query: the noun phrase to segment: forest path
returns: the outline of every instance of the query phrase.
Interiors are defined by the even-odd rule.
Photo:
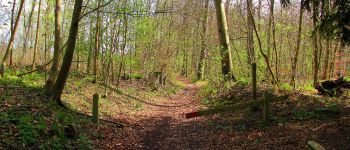
[[[204,125],[202,121],[200,124],[194,125],[193,123],[201,120],[200,118],[194,119],[189,120],[184,118],[184,113],[190,112],[197,109],[201,106],[199,99],[198,101],[197,92],[199,91],[200,87],[192,83],[187,79],[180,77],[179,76],[178,80],[186,85],[186,87],[173,96],[172,96],[161,101],[160,104],[154,105],[147,105],[145,109],[139,112],[135,121],[135,123],[131,124],[129,129],[130,133],[134,134],[134,140],[131,140],[136,143],[132,143],[125,147],[132,149],[195,149],[200,145],[196,139],[197,138],[196,133],[203,132],[201,125]]]

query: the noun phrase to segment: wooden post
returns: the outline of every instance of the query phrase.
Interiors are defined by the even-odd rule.
[[[254,61],[251,65],[252,69],[252,89],[253,101],[256,101],[257,99],[257,78],[256,69],[257,67],[255,62]],[[251,111],[254,112],[258,110],[258,106],[256,105],[254,105],[251,107]]]
[[[263,111],[264,123],[266,126],[269,126],[270,122],[270,104],[271,94],[268,92],[264,92],[264,107]]]
[[[253,63],[252,64],[252,86],[253,94],[252,92],[253,96],[253,100],[257,100],[257,75],[256,70],[257,72],[257,66],[255,62]]]
[[[99,101],[99,94],[97,93],[96,92],[93,96],[93,105],[92,116],[93,114],[92,121],[96,124],[100,123],[99,122],[99,112],[98,107],[99,103],[98,105]]]

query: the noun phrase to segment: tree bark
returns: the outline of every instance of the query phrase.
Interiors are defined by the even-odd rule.
[[[296,87],[295,79],[296,77],[296,72],[298,60],[300,47],[301,43],[301,34],[302,28],[303,12],[303,5],[302,7],[303,0],[301,0],[300,4],[299,17],[298,28],[297,43],[295,51],[295,54],[293,58],[292,67],[291,82],[291,84],[295,90]]]
[[[62,93],[68,77],[69,72],[72,62],[73,56],[75,49],[76,42],[78,31],[79,24],[79,20],[81,13],[82,8],[83,0],[75,0],[74,8],[73,13],[70,30],[68,40],[66,51],[65,55],[63,59],[63,63],[57,78],[57,80],[54,85],[53,88],[52,92],[50,96],[50,99],[56,101],[60,106],[64,106],[61,101],[61,95]]]
[[[326,80],[328,76],[329,59],[330,55],[330,42],[328,38],[326,42],[326,47],[325,56],[323,64],[323,70],[321,79],[324,80]]]
[[[54,49],[53,60],[51,68],[49,72],[48,80],[46,81],[45,88],[47,93],[50,94],[53,86],[55,83],[56,82],[59,70],[59,66],[60,66],[62,60],[61,45],[61,0],[56,0],[55,13],[55,35],[54,33],[55,38],[54,45]]]
[[[222,73],[224,76],[225,80],[236,80],[234,75],[233,74],[233,68],[231,51],[229,38],[228,31],[226,16],[226,13],[224,9],[224,2],[223,4],[222,0],[214,0],[215,4],[217,20],[218,30],[220,44],[221,56],[222,57],[221,62]]]
[[[209,4],[209,0],[207,0],[205,1],[204,12],[202,24],[202,45],[200,53],[199,65],[198,69],[197,78],[198,79],[200,80],[204,78],[205,66],[207,54],[207,45],[206,43],[208,31],[207,32],[208,20],[208,14]]]
[[[100,10],[101,0],[98,0],[98,5],[97,14],[96,29],[95,40],[95,44],[94,61],[94,73],[93,71],[94,77],[94,83],[96,83],[98,79],[98,73],[97,75],[98,67],[98,60],[100,48],[99,41],[100,43],[100,34],[99,36],[100,32]]]
[[[13,32],[14,21],[15,13],[16,4],[16,0],[13,0],[13,6],[11,12],[11,32]],[[13,50],[11,50],[10,56],[10,60],[9,65],[12,66],[13,64]]]
[[[313,41],[313,83],[314,87],[317,87],[318,83],[318,65],[319,67],[318,58],[318,33],[317,29],[315,33],[312,37]],[[314,3],[313,6],[313,17],[312,15],[313,21],[312,20],[313,26],[313,28],[316,29],[317,22],[317,18],[318,14],[317,7]]]
[[[90,26],[89,37],[90,42],[89,45],[89,49],[87,63],[86,73],[89,75],[90,74],[91,66],[91,58],[93,53],[92,44],[93,43],[92,40],[93,31],[92,33],[93,28],[92,25],[93,27],[93,22],[91,18],[90,23],[90,24],[89,28]]]
[[[124,29],[123,40],[123,44],[121,50],[121,60],[119,65],[119,69],[117,77],[117,81],[116,85],[119,86],[120,82],[121,75],[123,70],[125,70],[125,53],[127,42],[128,26],[128,19],[125,11],[124,13]]]
[[[256,64],[254,46],[254,35],[253,37],[254,31],[254,26],[253,21],[254,19],[252,14],[254,13],[248,11],[251,11],[252,5],[252,0],[247,0],[247,14],[248,14],[247,19],[247,46],[249,62],[251,65],[252,84],[253,100],[256,100],[257,96],[257,79]],[[252,109],[255,110],[255,108]]]
[[[33,59],[32,64],[32,69],[34,70],[36,67],[36,60],[38,48],[39,33],[40,31],[40,18],[41,8],[42,0],[39,0],[38,12],[37,19],[37,26],[36,35],[34,47]]]

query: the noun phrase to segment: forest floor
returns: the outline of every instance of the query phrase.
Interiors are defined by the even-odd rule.
[[[201,87],[184,78],[177,78],[180,82],[184,83],[185,87],[174,95],[164,99],[155,104],[148,103],[143,110],[133,116],[128,118],[128,126],[121,131],[115,132],[110,132],[107,128],[104,133],[105,138],[97,140],[102,143],[97,144],[98,148],[105,149],[115,148],[118,149],[219,149],[307,149],[306,143],[310,140],[314,140],[320,143],[328,149],[350,149],[350,112],[348,108],[341,109],[342,114],[316,114],[311,111],[303,110],[298,111],[292,110],[295,104],[281,104],[285,106],[277,105],[275,110],[282,114],[275,113],[274,120],[271,127],[264,127],[260,119],[261,111],[254,114],[241,113],[216,115],[191,119],[185,119],[183,114],[203,108],[203,105],[197,94]],[[108,140],[108,144],[102,144],[107,142]]]
[[[200,94],[207,88],[198,83],[193,83],[188,79],[181,77],[176,78],[178,87],[151,92],[138,81],[123,81],[119,89],[111,86],[106,90],[106,86],[91,83],[91,77],[72,74],[63,95],[64,102],[71,110],[65,110],[59,107],[54,102],[47,101],[42,88],[44,78],[43,74],[33,74],[21,79],[12,74],[0,80],[0,149],[148,149],[266,149],[306,149],[306,142],[312,140],[321,144],[327,149],[335,149],[346,150],[350,149],[350,98],[346,96],[332,98],[320,96],[314,93],[304,93],[300,91],[289,91],[281,94],[290,94],[288,100],[276,103],[271,106],[272,116],[271,126],[265,127],[262,121],[262,109],[255,112],[246,109],[233,113],[227,113],[189,119],[185,119],[185,113],[217,106],[240,103],[251,99],[249,86],[235,86],[225,93],[217,93],[218,98],[204,97]],[[124,124],[124,128],[120,128],[113,123],[103,121],[97,126],[91,122],[91,118],[74,113],[76,112],[91,115],[91,97],[94,92],[101,93],[107,93],[106,97],[100,99],[100,114],[103,119]],[[258,97],[262,98],[263,88],[259,88]]]

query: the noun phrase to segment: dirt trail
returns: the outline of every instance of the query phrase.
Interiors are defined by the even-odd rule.
[[[339,119],[334,119],[326,121],[322,120],[312,119],[302,121],[296,120],[275,123],[269,128],[265,128],[259,127],[259,122],[255,120],[250,120],[248,116],[239,117],[244,114],[232,113],[187,119],[184,118],[184,113],[190,112],[198,109],[201,105],[197,95],[199,87],[183,78],[178,78],[178,80],[184,83],[186,87],[175,95],[164,99],[157,103],[151,103],[145,100],[144,110],[138,112],[131,119],[126,121],[128,125],[123,129],[105,128],[101,128],[100,132],[101,138],[96,138],[97,142],[97,149],[109,149],[164,150],[221,149],[235,150],[250,149],[305,149],[305,143],[311,139],[321,142],[327,149],[350,149],[348,142],[350,139],[350,126],[349,111],[344,112],[343,117]],[[331,141],[329,137],[333,137]]]
[[[184,119],[184,113],[186,113],[197,109],[200,105],[197,97],[197,93],[200,88],[194,84],[190,83],[187,79],[179,78],[178,80],[184,83],[187,86],[175,95],[168,98],[164,100],[159,104],[155,105],[147,105],[145,109],[139,113],[139,118],[136,119],[136,123],[132,124],[130,127],[133,132],[137,142],[132,144],[128,146],[128,148],[135,149],[192,149],[198,147],[198,143],[191,138],[191,134],[193,134],[193,131],[198,131],[198,126],[191,125],[192,121]]]

